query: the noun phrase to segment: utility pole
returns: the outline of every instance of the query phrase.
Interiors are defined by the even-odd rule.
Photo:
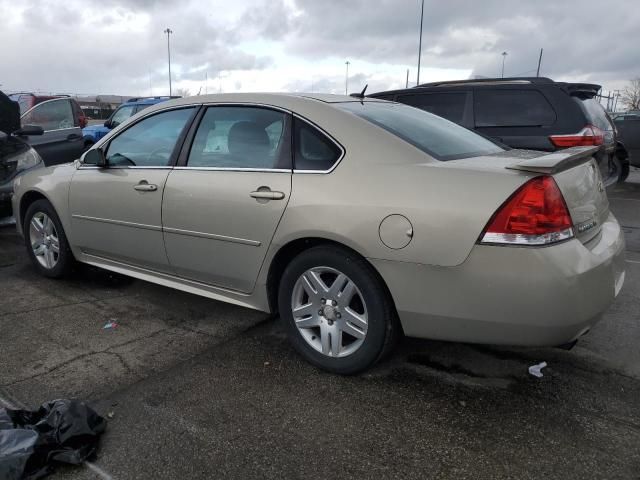
[[[350,63],[348,60],[345,62],[346,68],[345,87],[345,95],[348,95],[348,90],[349,72],[349,67]]]
[[[501,78],[504,78],[504,71],[506,56],[509,54],[505,51],[503,51],[501,55],[502,55],[503,58],[502,63],[502,69]]]
[[[543,48],[541,48],[540,51],[539,59],[537,69],[536,77],[539,77],[540,75],[540,70],[543,53]]]
[[[170,28],[166,28],[164,31],[165,34],[167,34],[167,41],[168,61],[169,83],[169,96],[172,96],[172,88],[171,67],[170,42],[170,36],[173,32]]]
[[[408,88],[409,78],[409,69],[407,69],[406,78],[406,84],[405,88]]]
[[[417,70],[417,80],[416,85],[420,85],[420,80],[421,58],[422,40],[423,32],[423,28],[424,6],[424,0],[422,0],[421,13],[420,29],[419,40],[418,65]]]

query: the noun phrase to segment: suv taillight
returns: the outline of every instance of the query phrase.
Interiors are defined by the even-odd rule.
[[[574,236],[571,217],[561,192],[554,179],[550,176],[541,176],[532,179],[519,188],[498,210],[489,222],[480,238],[480,243],[511,245],[546,245],[566,240]]]
[[[598,127],[592,125],[588,125],[576,134],[560,135],[553,135],[549,137],[554,146],[560,148],[564,148],[578,146],[598,146],[604,144],[604,132]]]

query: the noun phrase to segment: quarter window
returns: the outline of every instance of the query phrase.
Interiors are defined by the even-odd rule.
[[[341,153],[336,144],[320,131],[308,124],[300,120],[295,120],[294,133],[295,131],[294,143],[295,147],[294,160],[295,169],[300,170],[306,170],[323,171],[330,170],[339,159]]]
[[[477,127],[529,126],[545,126],[552,125],[556,119],[555,112],[544,96],[537,90],[481,90],[477,89],[474,93],[475,115],[475,123]]]
[[[286,114],[265,108],[249,107],[220,107],[209,107],[204,115],[195,135],[187,163],[188,167],[243,169],[247,168],[267,169],[291,168],[290,151],[290,137],[286,132]]]
[[[111,141],[106,152],[107,161],[112,166],[148,166],[158,167],[170,165],[171,158],[177,142],[189,119],[193,112],[194,108],[185,108],[160,113],[144,119],[124,131]]]
[[[36,125],[40,126],[46,131],[74,128],[74,118],[72,109],[69,101],[65,99],[48,101],[37,105],[23,116],[21,120],[21,125]]]
[[[441,93],[437,94],[433,93],[404,95],[398,97],[398,101],[427,111],[434,114],[442,117],[459,124],[462,123],[465,109],[465,105],[468,93],[464,92],[459,92],[455,93]]]

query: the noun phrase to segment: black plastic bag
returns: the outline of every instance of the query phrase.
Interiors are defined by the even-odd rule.
[[[56,462],[75,464],[80,464],[95,453],[100,436],[106,428],[106,420],[83,402],[64,399],[45,403],[36,411],[4,409],[0,408],[0,480],[39,479],[51,472]]]

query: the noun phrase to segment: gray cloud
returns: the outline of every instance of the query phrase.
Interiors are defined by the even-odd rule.
[[[2,63],[0,82],[4,88],[37,89],[64,92],[140,94],[149,91],[149,81],[158,92],[166,88],[166,36],[161,32],[170,25],[174,81],[202,81],[206,71],[211,79],[221,71],[250,71],[281,68],[286,60],[263,49],[249,51],[245,45],[275,44],[290,57],[305,62],[352,60],[354,88],[372,80],[371,90],[399,86],[401,80],[377,71],[374,81],[357,68],[364,63],[411,66],[414,78],[417,55],[420,0],[238,0],[185,0],[179,4],[169,0],[70,0],[63,2],[28,0],[16,4],[10,0],[0,0]],[[506,75],[534,75],[540,46],[545,50],[541,73],[557,79],[575,79],[619,85],[640,73],[640,9],[636,0],[615,0],[606,4],[592,0],[550,1],[511,0],[455,1],[427,0],[425,10],[422,67],[472,70],[476,75],[493,76],[500,74],[501,52],[507,50]],[[344,78],[335,73],[320,75],[312,79],[306,72],[298,78],[283,79],[281,83],[286,90],[344,91]],[[233,79],[228,86],[238,89],[252,83]]]

